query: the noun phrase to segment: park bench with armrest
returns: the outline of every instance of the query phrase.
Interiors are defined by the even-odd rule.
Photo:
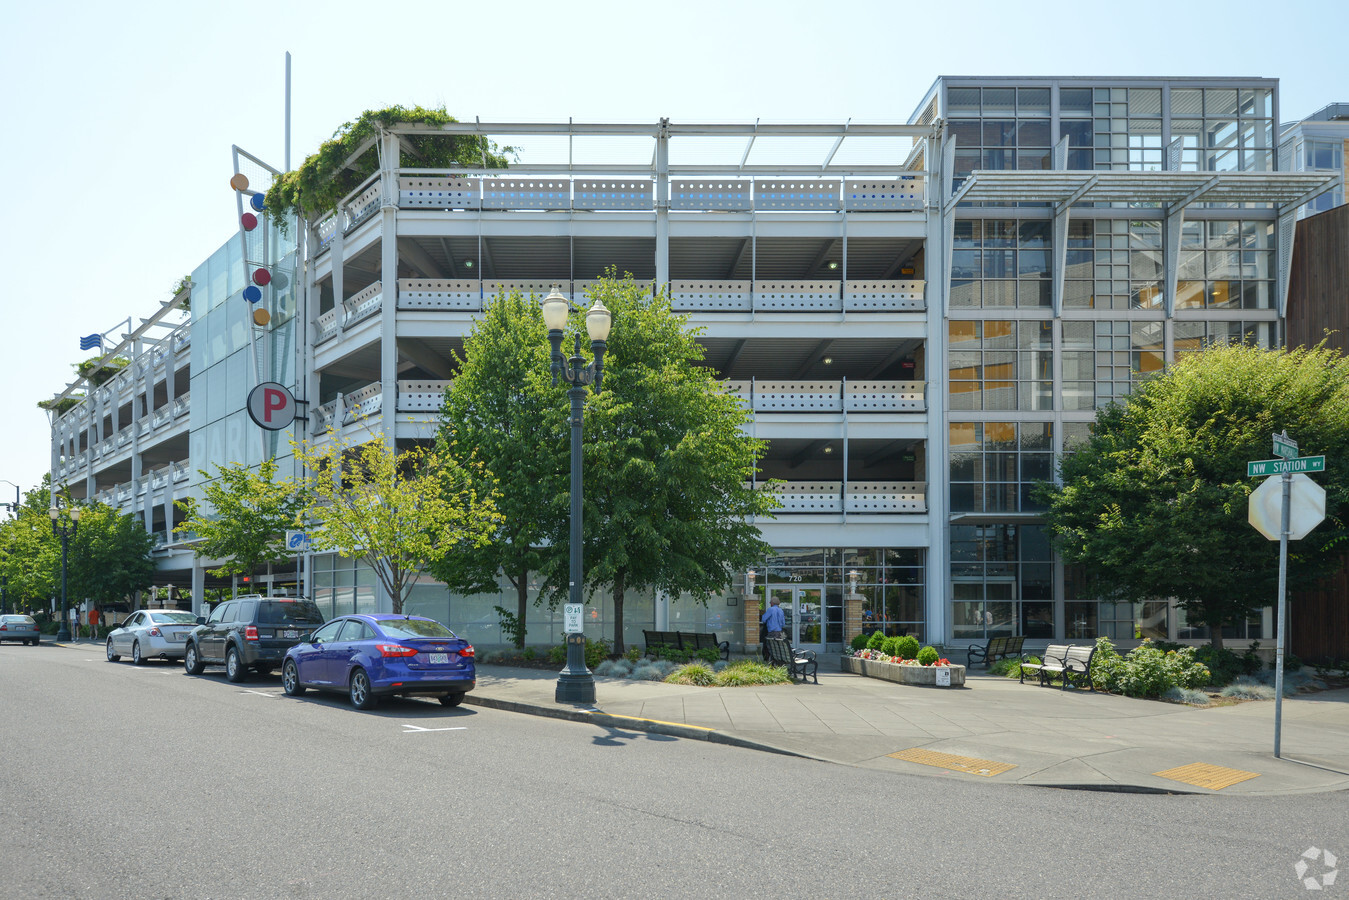
[[[808,678],[818,685],[818,665],[815,652],[808,650],[804,651],[793,648],[785,639],[767,639],[766,644],[769,654],[770,665],[786,667],[794,684],[799,676],[803,684]]]
[[[986,669],[994,662],[1001,658],[1016,658],[1021,656],[1024,642],[1024,636],[992,637],[984,647],[972,646],[967,650],[967,663],[971,668],[976,661],[983,661]]]
[[[1024,685],[1024,678],[1028,673],[1039,677],[1041,685],[1048,684],[1052,678],[1061,676],[1066,667],[1065,660],[1070,649],[1070,645],[1057,645],[1051,644],[1043,652],[1040,663],[1029,662],[1029,658],[1026,654],[1022,655],[1020,665],[1020,680]]]
[[[661,650],[675,650],[693,654],[703,650],[713,650],[723,659],[729,659],[729,641],[718,641],[715,633],[672,632],[650,630],[643,630],[646,646],[645,655],[654,658],[659,658]]]

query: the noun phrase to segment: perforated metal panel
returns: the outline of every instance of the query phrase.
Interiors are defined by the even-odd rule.
[[[382,182],[376,181],[358,196],[347,208],[347,215],[345,230],[349,232],[380,208]]]
[[[735,397],[742,407],[746,409],[752,409],[750,399],[752,382],[747,380],[725,380],[720,383],[724,390],[729,394]]]
[[[754,309],[768,311],[842,311],[841,284],[836,281],[812,281],[790,282],[756,281],[754,285]]]
[[[784,482],[773,487],[782,504],[777,513],[836,513],[842,511],[842,482]]]
[[[345,310],[342,327],[346,328],[378,312],[382,305],[382,282],[376,281],[357,294],[345,301],[343,305]]]
[[[846,500],[846,511],[850,513],[926,513],[926,485],[922,483],[888,482],[849,482]]]
[[[490,178],[483,179],[482,196],[482,209],[569,209],[571,204],[571,181],[566,179],[523,179]]]
[[[672,281],[671,286],[671,307],[677,311],[749,311],[751,307],[751,283],[747,281]]]
[[[319,316],[316,321],[316,344],[320,344],[336,335],[340,327],[339,316],[343,313],[342,309],[336,307]]]
[[[575,183],[573,207],[577,209],[612,209],[645,210],[653,209],[653,183],[649,180],[587,180],[577,179]]]
[[[455,178],[449,177],[399,177],[399,206],[405,208],[464,209],[481,209],[481,179],[470,177]]]
[[[567,290],[568,280],[564,277],[550,280],[528,279],[483,280],[483,296],[489,298],[504,293],[518,291],[527,298],[532,294],[537,295],[541,298],[547,295],[556,285],[563,296],[569,296]]]
[[[319,244],[320,248],[326,248],[331,242],[336,235],[337,227],[337,219],[336,215],[331,215],[319,223],[315,229],[318,236]]]
[[[383,396],[381,383],[376,382],[348,395],[344,398],[345,411],[342,420],[342,425],[351,424],[379,414],[382,409]]]
[[[315,407],[312,413],[312,434],[316,436],[326,433],[332,428],[335,420],[337,405],[337,400]]]
[[[915,381],[850,381],[845,384],[844,397],[844,408],[850,412],[924,412],[926,408],[924,383]]]
[[[481,284],[476,280],[408,279],[398,279],[397,309],[427,309],[477,311],[481,309]]]
[[[921,211],[924,203],[924,182],[915,176],[904,176],[898,179],[882,180],[846,180],[843,186],[844,208],[850,211],[879,210],[888,211]]]
[[[761,211],[784,210],[838,210],[841,205],[841,183],[837,180],[763,180],[755,182],[755,208]]]
[[[676,210],[751,210],[753,206],[752,182],[745,180],[721,179],[707,180],[675,179],[670,182],[670,208]]]
[[[851,311],[920,311],[925,309],[925,281],[876,281],[848,280],[843,285],[844,309]]]
[[[755,412],[836,412],[842,410],[842,381],[811,382],[803,381],[755,381],[753,389],[752,403]]]
[[[432,380],[428,381],[398,381],[397,412],[439,412],[446,390],[452,382],[447,380]]]

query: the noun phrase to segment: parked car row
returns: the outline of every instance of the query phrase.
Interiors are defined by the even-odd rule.
[[[107,637],[107,659],[115,663],[127,652],[138,666],[151,658],[182,659],[186,674],[199,675],[209,666],[223,666],[228,680],[241,683],[252,672],[265,674],[281,667],[283,689],[289,696],[300,696],[308,689],[346,693],[357,709],[371,709],[385,696],[436,696],[445,706],[457,706],[476,685],[475,648],[439,622],[423,617],[392,614],[357,614],[338,617],[326,622],[315,604],[305,600],[252,596],[221,602],[207,619],[173,611],[142,610],[132,614]]]

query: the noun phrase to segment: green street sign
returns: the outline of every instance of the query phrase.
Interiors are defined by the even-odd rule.
[[[1280,459],[1248,462],[1248,477],[1259,477],[1273,475],[1319,472],[1325,471],[1325,456],[1310,456],[1291,459]]]
[[[1273,455],[1286,459],[1298,458],[1298,446],[1297,442],[1287,436],[1286,432],[1281,435],[1273,435]]]

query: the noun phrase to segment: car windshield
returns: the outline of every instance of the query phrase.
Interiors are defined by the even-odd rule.
[[[155,623],[164,624],[173,624],[194,625],[196,620],[195,616],[188,612],[155,612],[149,614],[151,621]]]
[[[11,624],[21,624],[30,625],[35,624],[35,620],[29,616],[23,615],[9,615],[2,617],[4,621]]]
[[[420,637],[429,638],[455,638],[454,633],[438,622],[422,619],[390,619],[378,621],[378,626],[388,637],[397,638],[416,638]]]
[[[314,626],[321,625],[326,621],[314,603],[307,601],[284,600],[263,601],[259,616],[259,623],[266,625],[295,625]]]

